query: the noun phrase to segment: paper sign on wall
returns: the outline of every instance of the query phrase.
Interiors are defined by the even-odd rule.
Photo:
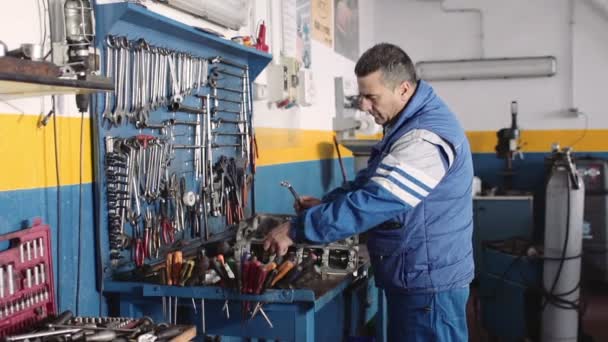
[[[326,45],[331,48],[333,48],[333,0],[312,0],[312,38]]]

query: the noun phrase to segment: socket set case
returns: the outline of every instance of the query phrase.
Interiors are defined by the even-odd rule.
[[[35,219],[32,227],[0,236],[0,241],[4,246],[8,241],[8,248],[0,252],[0,339],[8,335],[19,333],[26,330],[31,326],[47,317],[56,313],[56,305],[54,295],[52,258],[51,252],[50,231],[49,225],[42,224],[41,219]]]

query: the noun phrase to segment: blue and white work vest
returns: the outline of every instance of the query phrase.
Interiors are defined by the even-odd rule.
[[[416,92],[382,140],[374,146],[366,169],[359,172],[349,189],[337,189],[324,198],[324,203],[308,210],[294,221],[295,239],[320,243],[327,243],[369,230],[368,247],[377,285],[390,291],[404,291],[410,293],[435,292],[468,285],[474,276],[474,268],[472,250],[472,188],[473,168],[469,143],[460,124],[454,115],[426,82],[419,81]],[[440,137],[451,146],[452,151],[446,151],[445,155],[450,157],[449,167],[442,179],[435,181],[397,161],[392,166],[385,163],[391,147],[403,136],[413,130],[429,131]],[[445,144],[437,144],[438,148],[446,148]]]

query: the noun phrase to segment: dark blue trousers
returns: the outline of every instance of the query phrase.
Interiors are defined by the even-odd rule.
[[[469,287],[463,287],[435,293],[421,294],[390,293],[386,291],[388,311],[388,341],[393,342],[464,342],[468,341],[468,335],[466,311],[466,306],[469,295]]]

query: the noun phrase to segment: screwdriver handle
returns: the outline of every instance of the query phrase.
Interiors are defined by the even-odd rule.
[[[275,267],[275,269],[271,270],[267,275],[262,288],[260,292],[262,294],[264,293],[266,289],[267,289],[272,286],[271,285],[274,279],[278,273],[278,271]]]
[[[261,294],[262,291],[264,287],[264,284],[268,274],[268,269],[267,271],[266,267],[261,266],[259,269],[258,275],[256,283],[255,294]]]
[[[173,253],[168,253],[166,256],[165,263],[165,267],[166,285],[173,285]]]
[[[295,264],[291,261],[288,260],[283,263],[280,267],[278,273],[274,279],[271,284],[271,286],[273,286],[286,275],[289,271],[293,269]]]

